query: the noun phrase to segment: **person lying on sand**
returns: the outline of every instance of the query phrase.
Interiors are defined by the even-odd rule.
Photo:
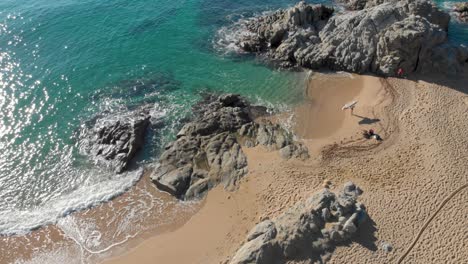
[[[374,130],[372,129],[368,130],[370,131],[364,130],[363,131],[363,137],[367,139],[371,139],[372,138],[377,140],[378,141],[382,141],[382,137],[381,139],[380,135],[376,134]]]

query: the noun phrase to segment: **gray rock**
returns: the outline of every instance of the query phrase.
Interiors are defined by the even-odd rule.
[[[362,194],[362,190],[353,183],[351,182],[346,182],[344,186],[343,193],[350,196],[354,196],[356,197]]]
[[[276,237],[277,231],[275,225],[272,221],[268,220],[265,220],[257,225],[251,230],[247,236],[247,241],[250,241],[262,235],[264,235],[268,240],[273,239]]]
[[[304,160],[309,158],[309,154],[308,150],[306,146],[300,143],[294,143],[296,144],[291,144],[284,147],[285,148],[280,149],[280,154],[283,159],[288,159],[295,158]]]
[[[293,139],[293,134],[278,124],[274,124],[268,121],[266,121],[260,124],[249,123],[241,127],[239,134],[242,138],[241,140],[245,146],[250,147],[261,145],[274,150],[279,150],[280,156],[285,159],[295,158],[304,160],[309,158],[309,153],[307,147]]]
[[[382,249],[387,253],[391,252],[393,250],[393,246],[389,243],[386,242],[382,243]]]
[[[190,199],[203,196],[207,191],[218,184],[223,183],[226,189],[233,189],[241,177],[247,173],[247,160],[234,134],[239,129],[246,123],[253,122],[249,109],[250,105],[238,95],[229,94],[216,97],[210,96],[194,108],[195,116],[194,120],[185,125],[178,134],[175,141],[167,145],[165,150],[159,158],[158,165],[150,177],[154,183],[161,189],[183,199]]]
[[[127,169],[129,164],[143,145],[147,128],[150,123],[149,108],[142,108],[137,110],[124,113],[109,113],[95,119],[90,126],[85,126],[80,133],[80,149],[82,153],[90,156],[96,163],[101,164],[118,173],[122,173]]]
[[[331,214],[329,209],[327,208],[323,208],[322,211],[322,217],[324,221],[329,221],[331,217]]]
[[[175,196],[179,196],[183,194],[188,188],[190,184],[191,177],[193,170],[192,165],[187,165],[180,168],[169,166],[163,167],[162,165],[161,168],[156,168],[155,172],[157,172],[152,176],[153,180],[161,190],[168,192]]]
[[[391,3],[395,3],[401,0],[338,0],[338,2],[343,4],[350,10],[360,10],[373,7],[381,4],[390,2]]]
[[[253,228],[247,237],[247,241],[236,253],[230,263],[232,264],[245,263],[288,263],[288,261],[293,261],[302,256],[314,254],[319,258],[340,243],[351,238],[357,231],[360,225],[357,222],[357,207],[352,210],[343,216],[343,229],[340,223],[334,221],[332,217],[324,219],[323,212],[336,210],[333,205],[337,203],[338,196],[326,189],[315,194],[304,202],[300,202],[290,208],[274,219],[262,222]]]
[[[308,5],[302,2],[291,8],[253,19],[248,21],[245,27],[251,31],[249,38],[255,35],[256,45],[262,47],[259,51],[271,60],[283,67],[291,67],[298,66],[316,69],[325,67],[335,70],[343,70],[360,73],[371,72],[387,76],[396,75],[398,69],[403,69],[405,73],[419,72],[423,73],[434,72],[445,74],[457,74],[462,73],[467,69],[468,47],[461,45],[457,46],[449,42],[447,35],[450,16],[439,10],[432,2],[425,0],[402,0],[398,1],[386,0],[359,0],[349,1],[343,0],[359,11],[339,13],[331,17],[333,10],[321,5]],[[238,43],[244,43],[241,38]]]

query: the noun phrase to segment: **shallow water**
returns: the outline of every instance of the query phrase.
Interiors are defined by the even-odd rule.
[[[133,185],[141,173],[137,171],[122,175],[116,175],[93,166],[92,162],[77,152],[77,131],[84,122],[103,110],[117,111],[130,105],[151,103],[165,125],[148,140],[153,144],[143,151],[140,162],[149,162],[156,158],[159,147],[167,142],[180,125],[180,120],[190,112],[190,105],[197,100],[200,91],[236,92],[266,103],[292,103],[299,98],[301,81],[298,74],[274,71],[250,59],[230,58],[213,49],[212,40],[217,26],[229,22],[228,14],[242,13],[249,8],[263,9],[288,4],[283,1],[266,1],[256,5],[215,1],[116,0],[112,1],[44,0],[17,0],[0,2],[0,83],[1,87],[0,96],[0,150],[3,154],[0,158],[0,234],[21,233],[43,224],[52,222],[71,211],[111,198]]]
[[[304,83],[304,74],[273,70],[250,57],[232,55],[218,45],[218,30],[242,18],[294,4],[294,0],[171,0],[1,0],[0,8],[0,153],[0,234],[24,234],[37,227],[63,220],[69,213],[98,204],[122,193],[134,185],[141,175],[141,170],[136,169],[126,174],[117,175],[96,166],[78,151],[77,133],[85,122],[102,111],[117,111],[141,104],[153,104],[153,114],[159,118],[162,125],[147,139],[149,143],[138,158],[139,164],[147,164],[156,159],[161,147],[171,139],[190,112],[190,106],[197,101],[202,91],[236,92],[246,96],[257,102],[281,109],[288,108],[301,100]],[[468,28],[453,22],[450,28],[450,38],[457,43],[468,43]],[[445,8],[448,1],[438,1]],[[154,208],[163,208],[156,203]]]

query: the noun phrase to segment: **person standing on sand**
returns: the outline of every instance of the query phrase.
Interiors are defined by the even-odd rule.
[[[357,101],[353,101],[353,102],[348,103],[343,106],[342,109],[343,110],[350,109],[350,111],[352,115],[354,114],[353,111],[357,103]]]

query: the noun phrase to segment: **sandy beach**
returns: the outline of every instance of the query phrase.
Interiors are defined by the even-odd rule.
[[[317,74],[310,81],[304,92],[304,101],[292,111],[270,118],[278,122],[292,122],[294,132],[309,149],[310,160],[283,160],[277,151],[268,150],[263,147],[243,148],[248,160],[249,174],[241,180],[238,191],[230,192],[219,186],[209,192],[203,201],[187,205],[177,202],[173,197],[157,190],[146,174],[139,183],[124,195],[90,210],[74,214],[70,224],[92,221],[102,233],[101,241],[107,236],[126,242],[99,252],[90,251],[93,241],[80,241],[78,234],[67,233],[66,224],[50,225],[25,236],[3,237],[0,243],[3,253],[0,262],[11,263],[19,259],[49,262],[61,259],[47,252],[68,252],[60,258],[73,258],[86,262],[122,263],[227,263],[243,242],[250,229],[265,218],[273,218],[295,203],[307,198],[322,187],[324,180],[331,180],[333,191],[348,181],[353,181],[365,191],[360,199],[366,207],[371,219],[352,241],[336,248],[327,263],[396,263],[407,252],[403,263],[462,263],[467,258],[468,240],[466,234],[468,190],[462,189],[450,198],[450,194],[467,184],[468,167],[466,163],[468,151],[466,115],[468,111],[468,97],[462,81],[455,81],[444,86],[429,82],[344,74]],[[145,218],[132,222],[136,234],[132,237],[120,237],[119,228],[129,215],[121,215],[122,208],[145,206]],[[362,138],[363,129],[373,129],[384,139],[380,141]],[[342,105],[354,100],[358,102],[353,112],[341,110]],[[389,244],[394,248],[390,253],[382,249],[382,244]],[[30,248],[41,248],[41,253]]]
[[[351,179],[365,190],[361,200],[366,206],[372,223],[360,231],[358,235],[351,243],[337,248],[328,263],[396,263],[413,241],[420,230],[446,197],[467,183],[468,167],[466,163],[468,151],[466,115],[468,110],[468,98],[462,84],[455,82],[449,87],[426,82],[392,78],[384,79],[368,76],[355,76],[351,81],[344,79],[343,83],[334,79],[329,91],[317,91],[314,85],[321,84],[327,87],[323,80],[312,80],[307,90],[305,103],[296,109],[297,131],[311,151],[311,159],[305,162],[296,160],[283,161],[276,152],[258,147],[244,150],[248,158],[249,172],[236,192],[225,192],[220,186],[210,192],[202,208],[185,224],[175,231],[152,237],[122,256],[111,259],[104,263],[152,263],[157,260],[163,263],[225,263],[245,239],[246,233],[264,217],[273,217],[292,204],[307,197],[320,188],[323,181],[328,178],[336,188]],[[468,190],[463,189],[451,198],[432,219],[402,263],[461,263],[468,258],[467,217]],[[383,139],[382,143],[362,138],[362,129],[374,129]],[[353,115],[336,107],[354,99],[359,101]],[[348,81],[351,88],[342,94],[336,90]],[[382,243],[390,243],[394,249],[388,253],[382,249]],[[320,98],[321,102],[333,102],[333,107],[312,101],[307,98]]]

